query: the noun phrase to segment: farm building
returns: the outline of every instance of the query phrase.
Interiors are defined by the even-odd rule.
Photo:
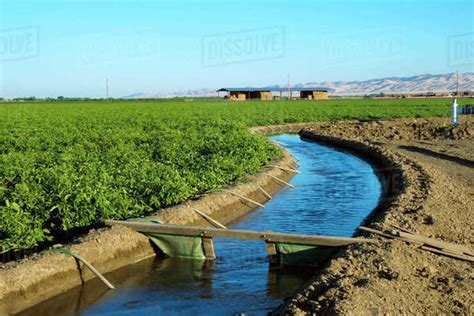
[[[330,89],[326,88],[300,88],[294,90],[300,92],[300,98],[303,99],[328,99],[328,93]]]
[[[272,100],[272,90],[265,88],[223,88],[216,91],[219,92],[228,92],[228,99],[233,100],[246,100],[255,99],[268,100]]]
[[[294,98],[293,95],[294,92],[299,92],[299,98],[304,99],[328,99],[328,92],[332,89],[321,87],[293,87],[289,89],[288,88],[274,87],[263,87],[261,88],[222,88],[216,91],[219,93],[223,92],[228,94],[224,96],[230,100],[271,100],[275,98],[281,98],[283,93],[288,94],[290,98]],[[273,96],[273,92],[278,93],[279,91],[279,96]]]

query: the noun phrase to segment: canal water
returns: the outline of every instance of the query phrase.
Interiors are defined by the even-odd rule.
[[[284,298],[289,297],[315,273],[315,268],[269,268],[264,242],[216,238],[214,242],[217,258],[216,262],[167,258],[154,258],[137,263],[106,275],[118,289],[110,292],[99,280],[94,280],[28,310],[24,315],[195,315],[199,314],[232,315],[239,314],[264,315],[282,303]],[[301,174],[295,175],[290,182],[297,187],[293,189],[285,188],[266,204],[266,208],[259,208],[230,226],[235,229],[260,230],[349,237],[353,235],[361,222],[377,205],[381,195],[381,184],[371,165],[360,158],[349,153],[302,139],[293,133],[269,137],[274,141],[278,142],[299,161]]]

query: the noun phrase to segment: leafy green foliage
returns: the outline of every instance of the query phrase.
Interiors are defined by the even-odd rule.
[[[143,101],[24,103],[1,103],[0,111],[0,253],[13,249],[28,248],[51,239],[58,233],[93,224],[106,219],[120,219],[143,215],[161,208],[182,202],[199,194],[225,185],[244,175],[255,172],[278,154],[278,150],[272,146],[262,136],[250,134],[248,126],[324,120],[386,118],[449,115],[448,100],[331,100],[320,101],[223,102],[219,101],[191,102],[174,101],[166,102]]]

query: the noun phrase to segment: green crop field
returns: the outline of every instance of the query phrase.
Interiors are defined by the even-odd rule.
[[[206,101],[185,102],[181,101],[112,101],[0,103],[0,252],[33,247],[68,233],[75,228],[91,226],[105,219],[121,219],[145,214],[186,200],[206,191],[224,186],[244,175],[255,172],[277,155],[278,151],[261,136],[250,134],[247,128],[251,126],[309,121],[444,116],[449,115],[449,100],[421,99],[417,100],[357,100],[238,102]]]

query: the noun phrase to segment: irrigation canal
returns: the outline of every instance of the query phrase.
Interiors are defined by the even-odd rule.
[[[314,268],[282,268],[270,269],[264,242],[250,241],[216,238],[214,244],[217,257],[216,262],[168,258],[154,258],[137,263],[105,275],[118,289],[114,291],[107,290],[100,281],[96,279],[30,309],[22,314],[29,315],[167,315],[171,314],[190,315],[203,314],[232,315],[241,313],[249,315],[264,315],[282,303],[283,299],[291,295],[314,274]],[[235,229],[258,230],[269,230],[281,232],[351,237],[359,225],[376,206],[381,194],[381,184],[371,165],[360,158],[346,152],[305,140],[294,134],[284,134],[270,137],[281,144],[299,160],[301,174],[296,174],[290,182],[297,187],[293,189],[285,188],[262,208],[257,209],[229,227]]]

